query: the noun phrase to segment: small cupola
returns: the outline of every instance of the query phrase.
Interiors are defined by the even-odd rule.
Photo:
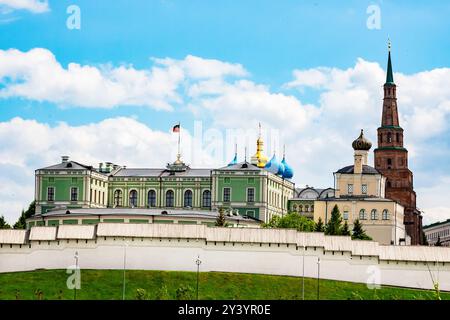
[[[372,144],[369,140],[364,137],[363,129],[361,129],[361,131],[360,135],[357,139],[353,141],[352,146],[355,151],[357,150],[366,151],[370,150],[372,146]]]

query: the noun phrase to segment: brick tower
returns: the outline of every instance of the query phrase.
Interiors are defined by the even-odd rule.
[[[391,60],[390,47],[389,43],[389,50],[386,82],[384,85],[384,94],[381,126],[377,129],[378,135],[378,148],[374,150],[375,168],[383,174],[387,178],[386,183],[386,197],[400,203],[404,208],[404,222],[407,234],[411,237],[411,244],[416,245],[421,244],[422,240],[422,217],[420,212],[416,207],[416,194],[413,188],[413,174],[408,167],[408,151],[403,145],[403,139],[404,129],[400,128],[396,94],[396,86],[394,82]]]

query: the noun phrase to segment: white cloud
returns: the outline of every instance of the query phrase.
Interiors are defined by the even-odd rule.
[[[14,10],[26,10],[36,14],[51,11],[47,0],[0,0],[0,8],[3,8],[4,12],[8,12]]]
[[[204,59],[188,55],[184,60],[160,59],[153,59],[157,64],[150,69],[137,69],[131,66],[125,66],[113,67],[109,65],[95,66],[71,63],[65,68],[60,64],[49,50],[37,48],[26,52],[13,49],[7,50],[0,50],[0,83],[4,86],[0,91],[0,98],[7,98],[18,97],[40,101],[48,101],[59,105],[96,108],[111,108],[117,106],[147,106],[159,110],[173,111],[173,104],[181,103],[182,99],[178,91],[182,91],[185,82],[198,78],[215,78],[230,75],[245,75],[246,73],[242,66],[213,60]]]

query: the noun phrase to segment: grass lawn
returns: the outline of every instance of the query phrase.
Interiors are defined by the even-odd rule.
[[[199,288],[199,299],[223,299],[227,300],[240,299],[256,299],[261,300],[278,299],[289,300],[301,299],[302,285],[302,279],[297,277],[212,272],[200,273]],[[69,275],[63,270],[39,270],[37,271],[0,274],[0,300],[11,299],[74,299],[74,291],[67,289],[66,282]],[[136,299],[137,289],[144,288],[148,299],[177,299],[177,289],[179,298],[183,287],[185,293],[182,297],[195,299],[196,293],[196,272],[148,271],[141,271],[131,270],[126,272],[126,299]],[[366,285],[340,281],[320,280],[320,299],[435,299],[434,291],[416,290],[384,286],[377,290],[369,290]],[[123,277],[123,270],[81,270],[81,289],[77,291],[77,299],[95,300],[100,299],[122,299]],[[317,299],[317,279],[305,278],[305,299]],[[450,293],[441,293],[441,299],[450,300]]]

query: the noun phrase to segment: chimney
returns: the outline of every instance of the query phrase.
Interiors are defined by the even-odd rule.
[[[67,163],[69,160],[69,156],[64,156],[60,157],[62,158],[62,163]]]
[[[104,172],[102,171],[103,167],[103,163],[99,163],[99,172]]]

